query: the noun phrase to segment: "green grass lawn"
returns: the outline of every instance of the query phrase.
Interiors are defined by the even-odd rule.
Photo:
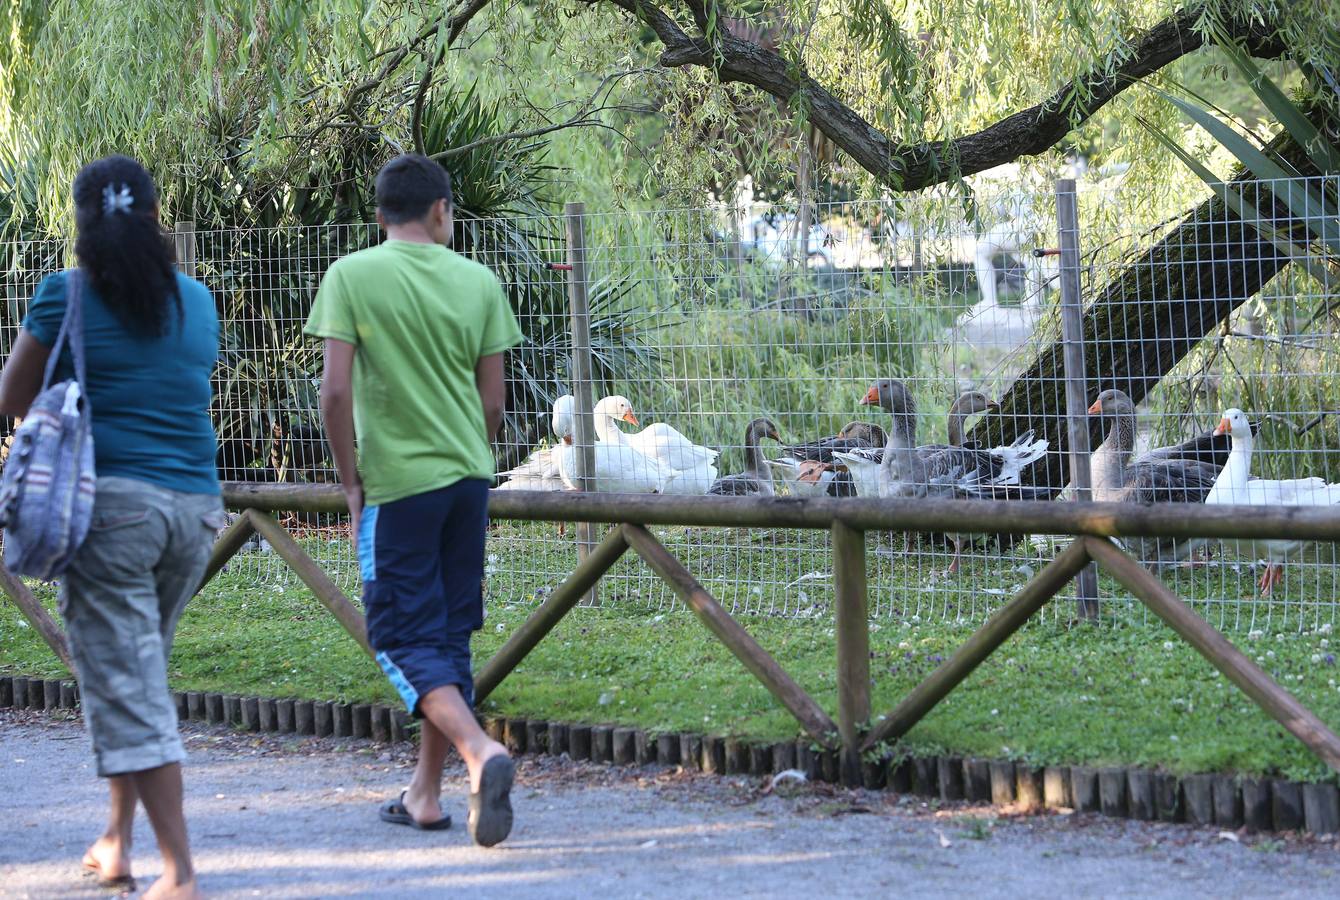
[[[1072,624],[1064,601],[1013,638],[908,735],[898,749],[1015,758],[1037,764],[1144,764],[1182,772],[1227,771],[1311,779],[1328,777],[1325,767],[1159,622],[1121,599],[1108,599],[1102,625]],[[758,682],[683,608],[654,611],[609,590],[606,608],[575,610],[489,699],[484,711],[540,718],[775,739],[798,736],[798,727]],[[192,602],[182,620],[170,665],[173,685],[179,689],[356,701],[395,701],[379,672],[303,587],[273,579],[265,584],[236,571],[222,575]],[[875,711],[886,711],[969,635],[982,617],[956,621],[954,616],[896,612],[925,607],[923,591],[914,577],[901,585],[891,576],[872,580],[873,601],[892,612],[871,621]],[[1230,637],[1334,728],[1340,726],[1340,692],[1330,624],[1277,616],[1268,630],[1256,623],[1228,631]],[[821,608],[808,618],[742,615],[744,626],[830,713],[836,714],[832,620]],[[0,602],[0,672],[51,677],[65,673],[11,604]],[[497,648],[535,605],[535,589],[521,587],[515,576],[496,575],[491,582],[487,623],[475,640],[476,665]],[[1010,562],[997,573],[1003,588],[1015,588],[1024,578]],[[1198,581],[1178,575],[1173,586],[1191,595]],[[809,584],[810,594],[827,596],[827,583]],[[984,585],[987,573],[979,570],[963,576]],[[41,589],[44,602],[54,604],[54,591]]]

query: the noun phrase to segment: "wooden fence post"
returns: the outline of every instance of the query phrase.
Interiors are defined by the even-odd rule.
[[[1057,219],[1060,255],[1061,322],[1062,326],[1071,480],[1077,502],[1092,501],[1086,367],[1083,334],[1083,304],[1080,280],[1080,262],[1078,212],[1075,180],[1063,179],[1056,182]],[[1096,619],[1098,615],[1097,571],[1092,562],[1082,570],[1076,580],[1078,611],[1080,618]]]
[[[572,393],[575,399],[574,433],[576,480],[581,491],[594,490],[595,458],[595,440],[593,406],[593,370],[590,340],[590,322],[584,226],[584,202],[570,202],[565,205],[565,215],[568,247],[570,314],[572,360]],[[578,560],[586,560],[596,543],[596,525],[581,521],[577,526]],[[586,595],[585,602],[594,606],[598,601],[598,581]]]
[[[837,657],[838,723],[842,746],[841,774],[842,784],[858,787],[862,781],[860,746],[861,731],[868,723],[870,716],[870,687],[868,598],[865,551],[865,533],[836,521],[831,528],[835,597],[835,624]]]
[[[197,589],[197,594],[209,583],[255,534],[252,511],[244,510],[217,538],[208,564],[200,585]]]
[[[197,277],[197,258],[196,229],[194,221],[184,221],[176,223],[172,231],[174,244],[178,265],[183,274],[193,277]]]

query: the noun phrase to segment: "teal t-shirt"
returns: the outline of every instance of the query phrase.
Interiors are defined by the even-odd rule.
[[[210,380],[218,357],[219,323],[211,293],[199,281],[177,274],[182,314],[169,313],[167,333],[160,337],[145,337],[127,329],[102,302],[86,275],[82,281],[88,404],[91,416],[97,475],[136,479],[182,492],[218,494],[215,434],[209,410],[212,393]],[[48,348],[54,344],[66,309],[66,272],[58,272],[43,279],[33,297],[22,327]],[[73,360],[67,347],[63,352],[55,374],[57,381],[73,377]]]
[[[368,505],[378,505],[444,487],[466,478],[491,479],[495,467],[474,371],[480,357],[500,353],[522,341],[522,333],[497,277],[487,268],[440,245],[389,240],[378,246],[351,254],[332,264],[322,282],[305,328],[306,334],[354,344],[353,400],[359,469]]]

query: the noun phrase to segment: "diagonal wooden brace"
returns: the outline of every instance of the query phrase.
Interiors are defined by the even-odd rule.
[[[877,724],[867,736],[862,749],[867,750],[882,742],[895,740],[904,735],[964,680],[992,653],[1050,599],[1063,589],[1090,562],[1084,539],[1074,541],[1026,584],[1012,600],[995,614],[946,661],[907,695],[903,701]]]
[[[344,593],[334,584],[317,563],[308,556],[282,526],[271,516],[252,510],[248,510],[254,528],[273,548],[370,657],[376,657],[367,639],[366,623],[364,617]]]
[[[1295,736],[1336,772],[1340,772],[1340,738],[1314,714],[1198,615],[1163,583],[1143,566],[1106,539],[1089,537],[1084,539],[1091,557],[1244,692],[1259,706]]]
[[[75,673],[67,642],[63,631],[20,578],[16,576],[0,562],[0,587],[10,598],[43,640],[62,662],[70,673]]]
[[[641,525],[623,524],[621,529],[628,543],[698,616],[705,625],[790,712],[811,736],[822,745],[831,747],[838,732],[836,724],[823,710],[725,610],[656,538]]]
[[[221,571],[231,558],[237,554],[255,532],[255,528],[252,517],[260,514],[250,510],[243,510],[221,535],[217,539],[208,564],[197,593],[201,590]]]
[[[509,638],[505,644],[486,663],[474,679],[476,706],[492,692],[561,620],[570,611],[581,602],[600,577],[622,557],[628,546],[621,530],[614,529],[582,559],[574,571]]]

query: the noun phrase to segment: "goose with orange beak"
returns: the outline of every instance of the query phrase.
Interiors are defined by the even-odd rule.
[[[706,495],[719,474],[714,463],[720,451],[696,444],[672,426],[663,422],[653,423],[639,432],[630,434],[621,430],[616,422],[622,421],[636,426],[641,425],[626,397],[615,395],[597,403],[598,412],[595,418],[595,428],[600,441],[615,446],[625,446],[653,462],[666,476],[661,493]]]
[[[664,493],[678,474],[668,470],[658,462],[620,440],[623,435],[615,423],[616,419],[636,420],[628,399],[618,395],[604,398],[595,405],[593,415],[597,440],[594,446],[595,471],[590,476],[594,491],[620,493]],[[557,448],[560,473],[565,486],[571,490],[580,490],[574,444],[570,433]]]
[[[947,425],[948,443],[916,445],[916,403],[906,385],[898,379],[882,379],[871,386],[860,401],[861,405],[877,405],[892,415],[895,428],[900,421],[915,453],[925,462],[926,476],[931,479],[944,479],[954,472],[961,473],[956,479],[970,485],[995,487],[1019,485],[1023,471],[1045,456],[1050,443],[1045,439],[1035,440],[1032,429],[1020,433],[1011,444],[987,449],[964,445],[964,424],[968,418],[978,413],[998,410],[999,406],[979,391],[969,391],[958,396],[950,406]],[[860,469],[863,460],[877,464],[883,457],[882,449],[870,452],[856,451],[854,465]],[[853,468],[859,494],[862,479]]]
[[[1320,477],[1293,479],[1260,479],[1251,477],[1251,465],[1255,439],[1249,421],[1241,409],[1232,408],[1225,411],[1214,433],[1231,437],[1232,448],[1227,462],[1204,502],[1219,505],[1268,506],[1328,506],[1340,504],[1340,485],[1327,483]],[[1221,543],[1228,551],[1241,558],[1265,562],[1265,569],[1258,583],[1262,596],[1269,596],[1276,585],[1283,580],[1284,563],[1306,546],[1304,541],[1253,539],[1224,539]]]
[[[983,451],[972,448],[939,444],[919,446],[916,441],[916,402],[904,383],[896,379],[885,379],[873,384],[861,401],[863,405],[879,405],[892,415],[886,447],[878,455],[865,451],[833,454],[848,467],[859,494],[886,497],[928,497],[970,499],[1046,499],[1047,489],[1018,486],[1020,470],[1046,453],[1047,441],[1032,442],[1032,431],[1022,435],[1015,445]],[[961,396],[951,409],[951,424],[961,437],[962,417],[991,408],[990,402],[980,393]],[[945,575],[952,575],[959,570],[963,546],[975,543],[977,535],[951,533],[946,535],[954,547],[954,555]],[[1015,460],[1012,466],[1005,455]]]
[[[1101,392],[1088,413],[1111,421],[1106,438],[1091,458],[1093,500],[1100,502],[1126,502],[1147,505],[1158,503],[1199,503],[1204,502],[1219,472],[1213,464],[1194,459],[1144,457],[1132,463],[1130,458],[1136,439],[1135,407],[1129,396],[1118,389]],[[1205,541],[1147,537],[1122,539],[1122,544],[1148,566],[1157,569],[1178,563],[1190,556]]]

